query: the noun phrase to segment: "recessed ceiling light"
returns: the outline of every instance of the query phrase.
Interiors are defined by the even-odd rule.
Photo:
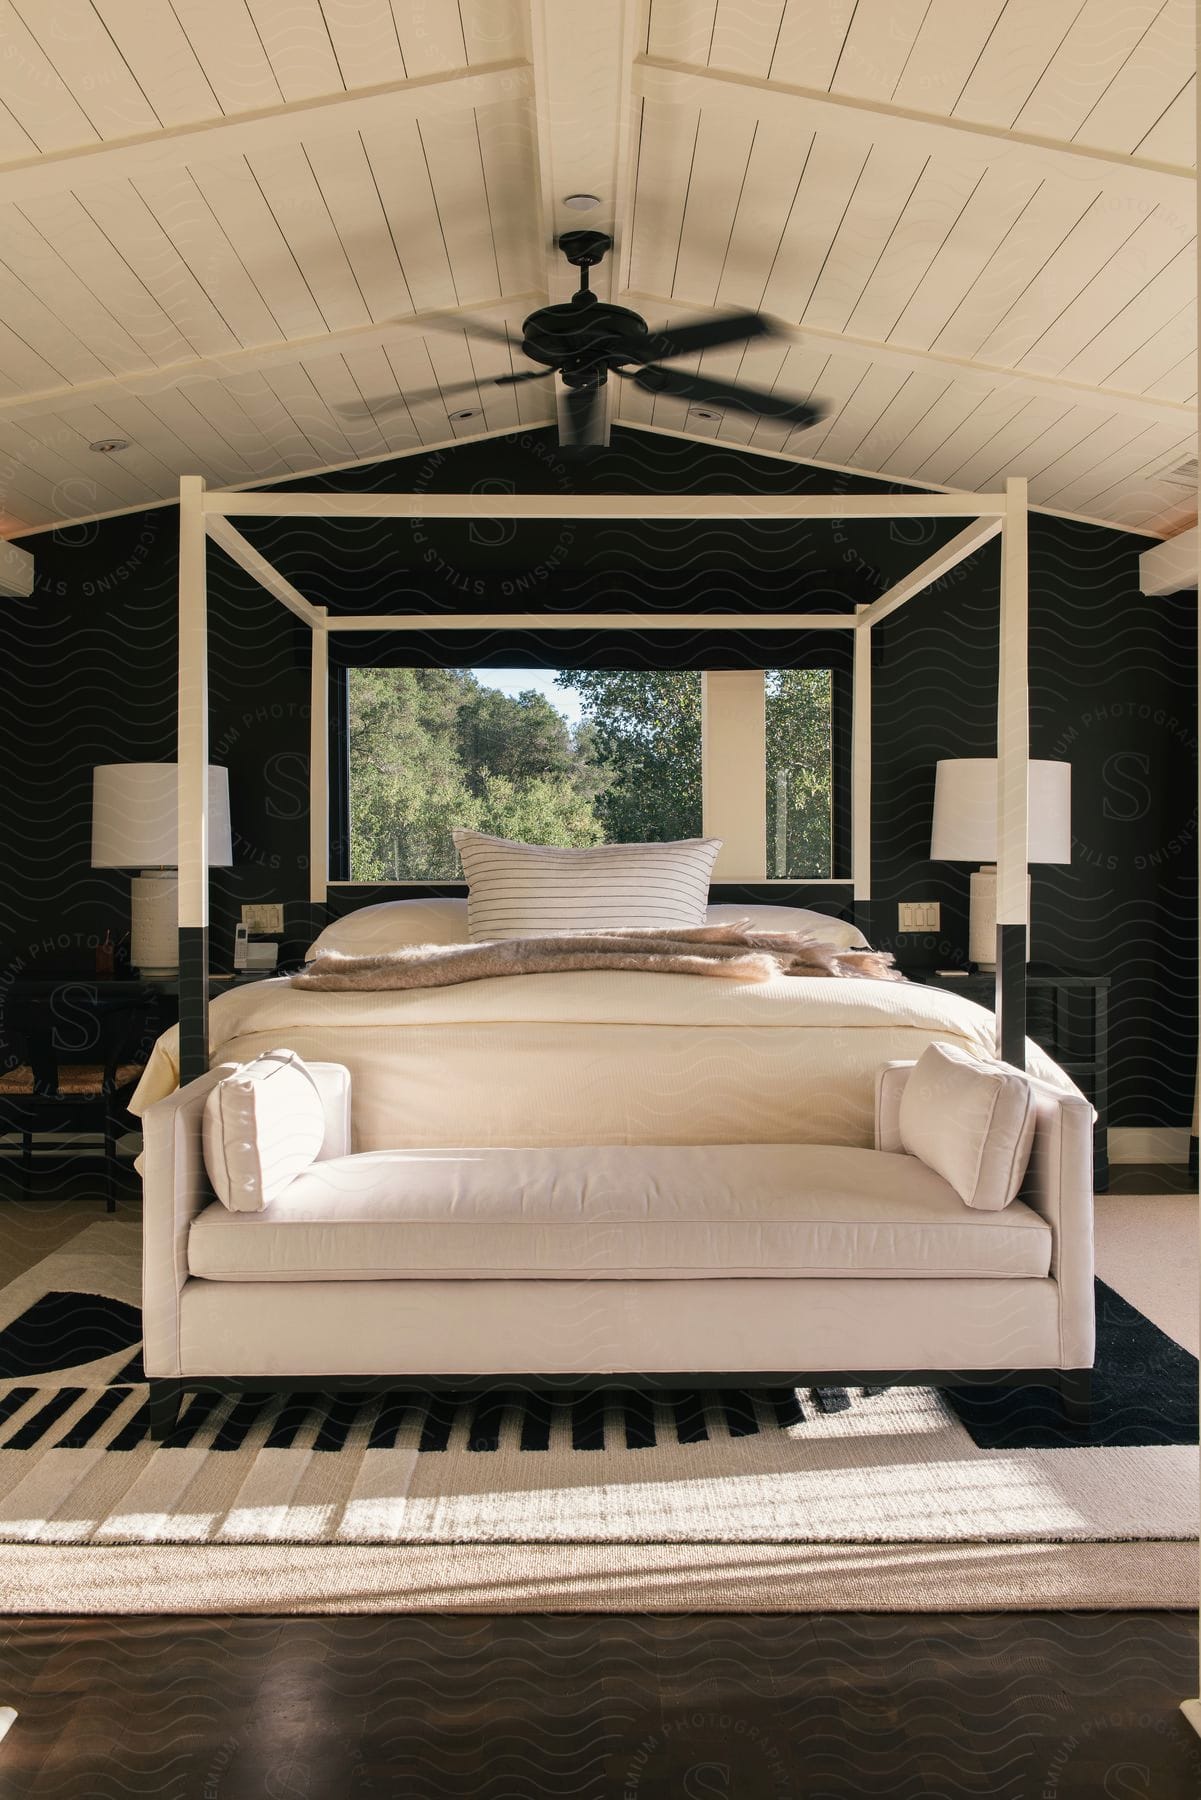
[[[461,421],[470,419],[476,417],[478,409],[465,409],[450,413],[448,416],[453,421]]]
[[[89,444],[89,449],[94,452],[105,454],[112,454],[122,452],[130,447],[129,441],[117,438],[107,438],[94,441]]]
[[[601,198],[595,195],[586,193],[574,193],[563,197],[563,205],[573,210],[585,211],[601,205]]]
[[[721,418],[721,413],[715,410],[704,408],[695,407],[691,409],[691,415],[699,419],[708,420],[717,420]]]

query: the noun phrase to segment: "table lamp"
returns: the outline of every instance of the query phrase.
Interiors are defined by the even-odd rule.
[[[179,972],[176,869],[178,861],[177,794],[177,765],[162,763],[127,763],[95,766],[93,773],[92,845],[91,863],[94,868],[130,868],[140,871],[131,881],[131,962],[143,976],[172,976]],[[210,765],[208,771],[209,866],[228,866],[233,864],[227,770]]]
[[[978,861],[984,865],[971,875],[969,960],[986,970],[995,968],[997,892],[997,759],[956,759],[937,762],[930,859]],[[1030,760],[1028,767],[1028,862],[1067,864],[1071,859],[1071,767],[1065,762]],[[1027,925],[1027,962],[1030,954],[1030,931]]]

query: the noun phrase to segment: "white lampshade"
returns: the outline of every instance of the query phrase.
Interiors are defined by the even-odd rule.
[[[128,763],[96,766],[93,773],[92,867],[147,869],[176,867],[178,862],[177,797],[177,765],[161,763]],[[208,771],[209,865],[228,866],[233,863],[227,770],[210,764]]]
[[[997,858],[997,759],[956,759],[937,762],[931,848],[931,860],[994,863]],[[1071,859],[1071,764],[1044,760],[1029,761],[1028,861],[1032,863],[1068,863]]]

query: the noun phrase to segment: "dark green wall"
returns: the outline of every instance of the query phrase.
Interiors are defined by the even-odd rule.
[[[1075,856],[1071,866],[1034,872],[1035,958],[1113,976],[1113,1124],[1186,1124],[1191,1114],[1196,1015],[1195,607],[1192,597],[1147,601],[1138,594],[1137,559],[1146,539],[1034,516],[1031,521],[1031,752],[1073,762]],[[163,509],[26,540],[38,563],[36,594],[0,607],[0,640],[8,702],[0,728],[7,779],[0,800],[0,990],[19,967],[91,965],[90,939],[128,923],[127,876],[89,869],[91,767],[95,762],[174,758],[176,514]],[[908,570],[957,529],[956,523],[542,523],[525,525],[248,520],[244,529],[307,594],[337,611],[501,612],[530,610],[846,610]],[[876,631],[876,932],[915,961],[949,963],[966,955],[967,870],[928,862],[933,767],[937,757],[991,754],[995,712],[997,551],[994,545]],[[212,758],[229,766],[237,866],[214,875],[214,958],[226,959],[238,904],[283,899],[298,943],[306,926],[307,634],[216,551],[211,556]],[[613,450],[587,470],[566,466],[541,432],[326,477],[328,487],[381,490],[682,493],[871,491],[881,485],[668,438],[618,432]],[[889,939],[898,899],[940,899],[944,930],[934,942]],[[647,663],[696,657],[687,634],[641,633]],[[460,650],[465,662],[512,659],[512,646],[486,631]],[[804,655],[813,641],[795,633],[764,647],[764,658]],[[717,660],[742,661],[740,645],[726,639]]]

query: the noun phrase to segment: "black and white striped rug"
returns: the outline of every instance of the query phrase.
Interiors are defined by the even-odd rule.
[[[164,1447],[151,1445],[138,1342],[138,1227],[104,1220],[0,1293],[0,1542],[80,1544],[194,1543],[1013,1542],[1185,1539],[1196,1529],[1196,1451],[1150,1410],[1151,1433],[1125,1402],[1074,1448],[1047,1396],[965,1426],[961,1403],[927,1389],[831,1389],[588,1393],[546,1388],[425,1393],[411,1389],[332,1396],[314,1387],[285,1395],[187,1395],[176,1431]],[[1107,1328],[1129,1332],[1132,1309],[1121,1302]]]

